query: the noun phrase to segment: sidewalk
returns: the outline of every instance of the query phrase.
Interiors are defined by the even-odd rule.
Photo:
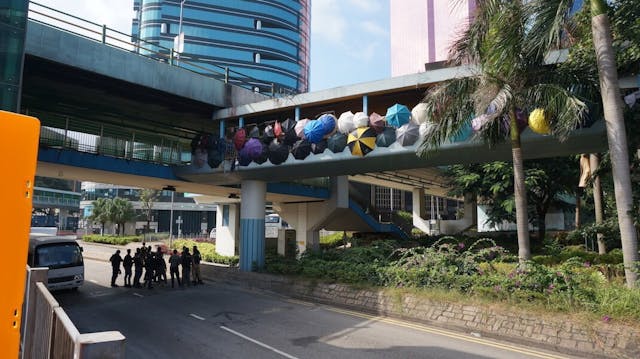
[[[108,262],[111,256],[119,249],[123,258],[127,249],[131,249],[132,255],[135,254],[136,248],[142,248],[142,242],[133,242],[126,245],[116,245],[99,243],[85,242],[81,240],[77,240],[78,244],[83,248],[83,258],[98,260]],[[164,242],[145,242],[145,246],[151,246],[154,252],[159,244],[163,246]]]

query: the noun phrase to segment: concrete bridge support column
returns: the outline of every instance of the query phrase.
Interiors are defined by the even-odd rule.
[[[221,255],[228,256],[233,256],[237,254],[238,243],[237,239],[239,232],[239,205],[234,203],[228,203],[226,204],[218,204],[216,214],[216,252]]]
[[[242,182],[241,187],[241,195],[242,201],[240,217],[240,271],[253,271],[254,265],[258,268],[264,267],[265,255],[265,212],[266,190],[266,183],[262,181],[248,180]]]
[[[314,229],[313,226],[317,224],[311,217],[317,212],[313,211],[312,207],[316,207],[306,203],[299,203],[297,206],[297,219],[295,228],[296,230],[296,241],[298,253],[303,253],[307,250],[319,250],[319,231]]]

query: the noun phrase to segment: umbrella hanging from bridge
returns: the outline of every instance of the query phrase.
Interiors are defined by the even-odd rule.
[[[347,142],[352,154],[358,156],[364,156],[370,152],[375,148],[376,137],[376,133],[372,128],[368,127],[361,127],[350,133],[348,137]]]

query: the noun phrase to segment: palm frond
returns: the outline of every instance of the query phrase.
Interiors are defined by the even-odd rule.
[[[476,0],[477,5],[475,13],[469,19],[466,30],[462,32],[454,42],[450,48],[449,55],[449,61],[455,65],[472,64],[480,62],[482,44],[485,42],[485,38],[489,30],[491,19],[495,17],[495,14],[499,12],[502,1],[498,0]],[[457,5],[461,5],[459,0]]]
[[[528,31],[527,52],[532,56],[540,57],[547,53],[550,49],[556,49],[560,47],[563,32],[567,27],[569,13],[573,6],[576,0],[531,0],[526,5],[527,17],[532,20]]]
[[[431,88],[427,93],[423,101],[426,105],[426,115],[432,127],[425,136],[423,144],[420,149],[420,153],[424,156],[430,152],[437,149],[440,145],[449,139],[459,134],[473,115],[474,111],[474,105],[472,95],[480,82],[479,76],[470,76],[472,77],[457,78],[440,83]]]
[[[531,87],[527,90],[526,96],[529,100],[532,106],[530,107],[540,107],[545,109],[550,116],[552,134],[556,136],[562,141],[566,139],[570,133],[578,127],[586,114],[587,108],[585,102],[576,96],[568,89],[556,84],[539,84]]]

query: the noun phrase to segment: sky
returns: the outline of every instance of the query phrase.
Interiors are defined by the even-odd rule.
[[[389,0],[311,0],[311,35],[310,90],[314,91],[386,78],[390,76],[389,37]],[[104,24],[121,32],[130,33],[133,14],[132,5],[134,0],[36,0],[36,2],[97,23]]]

